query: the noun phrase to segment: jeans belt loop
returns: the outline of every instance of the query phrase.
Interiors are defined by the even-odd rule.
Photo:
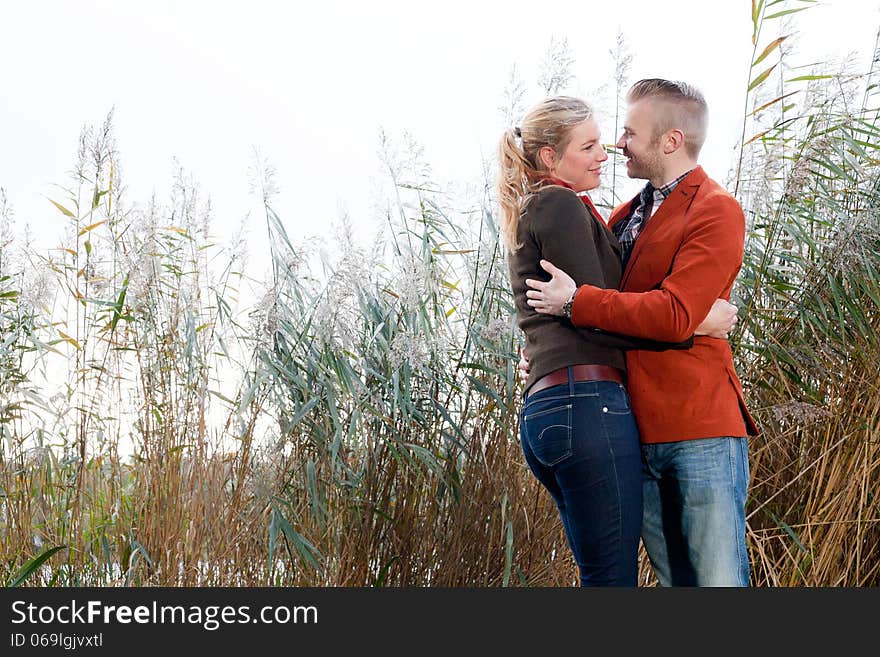
[[[580,364],[560,368],[551,372],[537,380],[524,394],[525,400],[532,394],[552,386],[568,383],[569,387],[569,394],[574,394],[574,383],[589,381],[613,381],[625,386],[625,376],[623,370],[607,365],[588,365]]]

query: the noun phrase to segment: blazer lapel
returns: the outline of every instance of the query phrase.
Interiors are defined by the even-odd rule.
[[[608,224],[609,229],[613,229],[614,225],[628,215],[629,215],[634,203],[638,201],[639,196],[637,195],[627,203],[622,203],[614,209],[609,217]]]
[[[678,184],[670,195],[662,203],[655,213],[650,218],[636,240],[620,285],[620,289],[624,289],[630,274],[636,265],[640,255],[647,247],[653,233],[657,231],[659,226],[670,217],[674,217],[684,212],[691,202],[696,191],[705,179],[707,175],[699,165],[683,180]]]
[[[613,249],[618,259],[621,260],[622,256],[619,241],[613,230],[614,225],[628,216],[634,203],[638,201],[638,195],[628,203],[622,203],[615,208],[610,215],[606,227],[609,234],[609,242]]]

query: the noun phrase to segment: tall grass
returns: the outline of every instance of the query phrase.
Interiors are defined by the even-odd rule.
[[[475,203],[472,225],[458,227],[446,214],[419,161],[401,163],[390,140],[384,144],[392,196],[385,229],[372,253],[364,253],[342,226],[335,255],[322,261],[323,275],[309,272],[310,253],[292,242],[272,207],[271,180],[260,181],[271,246],[271,275],[256,304],[237,304],[244,285],[233,257],[220,269],[215,262],[229,253],[209,241],[210,213],[183,172],[176,179],[171,203],[133,211],[110,199],[118,161],[109,121],[98,131],[86,131],[77,182],[91,188],[54,203],[71,226],[61,262],[47,262],[62,292],[53,315],[63,319],[44,323],[36,357],[69,364],[65,393],[48,405],[18,406],[3,427],[5,441],[2,454],[3,561],[8,582],[16,577],[24,561],[48,548],[64,547],[26,581],[60,584],[205,585],[287,584],[392,585],[496,585],[570,576],[562,537],[549,504],[527,471],[514,440],[518,385],[511,360],[516,350],[511,305],[494,219]]]
[[[736,349],[738,364],[764,433],[752,446],[753,475],[749,507],[750,537],[756,582],[777,585],[867,585],[879,582],[880,516],[875,495],[880,469],[880,389],[876,365],[880,358],[880,170],[877,155],[880,139],[877,86],[880,62],[876,46],[869,71],[855,71],[844,61],[839,71],[794,66],[785,48],[787,33],[778,33],[760,51],[756,46],[738,174],[733,184],[748,214],[749,230],[744,265],[737,289],[744,312]],[[808,9],[809,3],[758,3],[754,8],[755,44],[763,30],[777,27],[781,12]]]
[[[345,221],[334,229],[330,254],[290,237],[275,210],[273,171],[259,162],[255,188],[270,245],[265,281],[244,274],[240,243],[221,245],[212,239],[212,209],[192,179],[179,169],[168,201],[128,206],[110,116],[103,125],[83,132],[73,179],[51,208],[68,226],[63,247],[44,256],[11,239],[9,204],[0,196],[0,578],[13,585],[201,585],[534,586],[574,584],[576,575],[555,509],[523,463],[517,437],[520,382],[514,370],[519,342],[488,177],[462,202],[438,188],[415,142],[383,137],[380,143],[388,188],[384,227],[370,246],[357,245]],[[753,479],[748,503],[754,585],[872,585],[880,582],[877,527],[878,431],[878,212],[880,208],[876,73],[791,70],[783,34],[761,35],[780,26],[780,13],[807,3],[755,2],[753,8],[755,35],[740,157],[730,183],[747,211],[749,230],[744,267],[736,289],[742,317],[733,341],[739,371],[764,434],[751,442]],[[568,78],[568,65],[549,58],[541,83],[558,90]],[[623,50],[617,60],[616,91],[624,88],[629,58]],[[511,108],[523,99],[522,83],[512,79]],[[653,581],[643,559],[644,582]]]

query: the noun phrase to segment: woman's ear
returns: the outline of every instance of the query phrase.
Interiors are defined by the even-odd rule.
[[[544,146],[539,150],[538,155],[541,162],[548,171],[552,170],[556,162],[556,153],[552,147],[548,146]]]

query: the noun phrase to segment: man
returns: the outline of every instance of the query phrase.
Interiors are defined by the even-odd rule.
[[[670,342],[682,341],[692,334],[717,297],[727,299],[743,261],[744,217],[738,202],[696,164],[707,126],[707,105],[701,93],[689,84],[658,79],[637,81],[627,95],[629,106],[624,131],[616,146],[626,155],[628,176],[649,180],[639,196],[615,209],[608,222],[619,241],[625,270],[619,291],[584,285],[577,289],[569,276],[549,263],[541,264],[552,277],[549,282],[528,280],[530,305],[540,312],[566,316],[576,325]],[[749,586],[749,564],[745,541],[745,506],[749,473],[746,436],[759,433],[746,408],[728,341],[696,336],[692,349],[660,352],[627,351],[628,388],[642,440],[644,509],[642,538],[660,584],[666,586]]]

